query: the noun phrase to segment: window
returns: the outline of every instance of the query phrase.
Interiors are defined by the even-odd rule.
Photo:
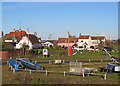
[[[90,46],[91,49],[94,49],[94,46]]]
[[[75,43],[75,40],[72,40],[71,43]]]
[[[62,40],[62,43],[65,43],[66,41],[67,40]]]
[[[83,40],[80,41],[83,42]]]
[[[79,48],[83,48],[83,46],[79,46]]]

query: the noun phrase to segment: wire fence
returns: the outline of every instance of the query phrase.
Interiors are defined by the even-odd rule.
[[[24,69],[17,69],[17,71],[28,71],[31,76],[32,72],[45,73],[46,77],[49,73],[54,73],[63,74],[63,76],[66,76],[66,74],[71,74],[67,71],[56,71],[42,70],[38,70]],[[81,76],[82,75],[84,78],[87,73],[88,77],[90,75],[99,75],[102,76],[100,75],[104,76],[105,81],[107,77],[107,74],[105,72],[104,74],[100,73],[88,73],[82,72]],[[14,68],[11,70],[14,72],[16,72]],[[79,75],[80,75],[80,74],[79,73]]]

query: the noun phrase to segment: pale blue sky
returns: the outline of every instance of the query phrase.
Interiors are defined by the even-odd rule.
[[[71,35],[79,36],[79,33],[86,34],[95,35],[99,34],[100,35],[104,35],[104,33],[107,37],[108,38],[115,39],[117,38],[118,30],[118,3],[116,2],[60,2],[62,3],[58,2],[3,2],[2,5],[2,21],[3,31],[6,33],[8,33],[14,29],[19,29],[19,28],[21,24],[21,29],[25,30],[28,28],[30,29],[30,33],[34,33],[36,30],[38,37],[40,37],[43,39],[47,39],[50,33],[51,35],[52,33],[52,38],[55,39],[56,39],[59,37],[67,37],[67,31],[69,31]]]

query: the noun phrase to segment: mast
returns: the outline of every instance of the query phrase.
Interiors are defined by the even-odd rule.
[[[69,30],[68,32],[68,57],[69,55]]]

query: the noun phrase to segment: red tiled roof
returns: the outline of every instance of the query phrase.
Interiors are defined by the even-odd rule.
[[[89,39],[89,35],[81,35],[80,34],[79,39]]]
[[[65,43],[68,43],[68,38],[58,38],[58,43],[64,43],[61,41],[65,40]],[[78,38],[69,38],[69,43],[71,43],[73,39],[74,40],[76,44],[78,42]]]
[[[97,39],[104,39],[106,37],[104,36],[91,36],[91,38],[92,40]]]
[[[26,32],[24,31],[20,31],[22,32],[10,32],[9,34],[5,34],[5,36],[10,36],[15,35],[19,35],[23,36]]]

